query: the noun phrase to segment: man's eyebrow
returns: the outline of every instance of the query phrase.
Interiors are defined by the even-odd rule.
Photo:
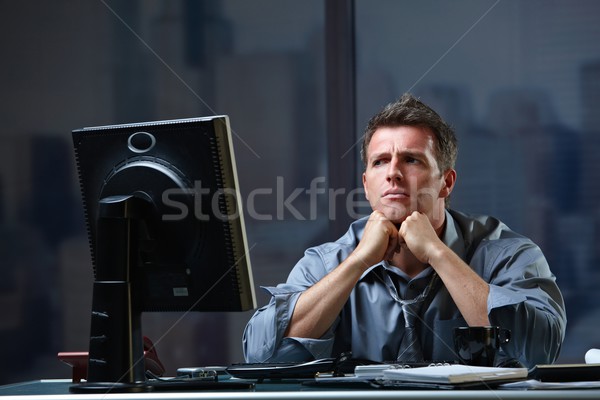
[[[425,152],[417,150],[405,150],[400,152],[400,154],[404,156],[411,156],[417,158],[426,158]]]
[[[383,152],[379,152],[371,154],[368,159],[370,160],[375,159],[377,159],[383,156],[389,156],[390,152],[388,151],[381,151]]]
[[[410,150],[404,150],[399,152],[398,154],[404,157],[410,157],[422,159],[426,159],[426,156],[424,152],[417,150],[412,150],[408,149]],[[389,151],[380,151],[382,152],[373,153],[369,158],[369,160],[381,158],[383,156],[388,156],[393,152]]]

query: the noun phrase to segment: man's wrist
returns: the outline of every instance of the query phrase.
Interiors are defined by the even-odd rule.
[[[355,249],[346,260],[347,266],[350,268],[355,269],[361,273],[361,274],[372,265],[373,265],[368,258],[364,256],[361,252]]]
[[[440,241],[438,244],[434,245],[430,252],[429,263],[435,270],[440,266],[446,265],[451,257],[454,255],[453,251],[442,242]]]

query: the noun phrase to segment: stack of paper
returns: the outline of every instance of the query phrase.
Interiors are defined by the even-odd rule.
[[[471,366],[456,364],[449,365],[396,369],[387,369],[383,371],[383,379],[393,381],[412,382],[442,384],[456,384],[499,381],[504,381],[526,379],[529,371],[525,368],[507,368],[485,367]]]

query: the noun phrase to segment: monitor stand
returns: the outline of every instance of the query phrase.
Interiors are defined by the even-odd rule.
[[[136,264],[138,223],[151,203],[140,197],[131,195],[107,197],[99,201],[95,279],[93,287],[93,293],[87,382],[71,386],[71,392],[141,392],[150,390],[146,384],[140,309],[137,305],[132,276]]]

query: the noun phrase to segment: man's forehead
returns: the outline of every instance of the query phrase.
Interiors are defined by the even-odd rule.
[[[399,126],[397,127],[381,127],[374,132],[369,143],[368,152],[371,153],[406,151],[418,153],[425,153],[429,151],[433,151],[435,146],[435,136],[429,128],[418,126]]]

